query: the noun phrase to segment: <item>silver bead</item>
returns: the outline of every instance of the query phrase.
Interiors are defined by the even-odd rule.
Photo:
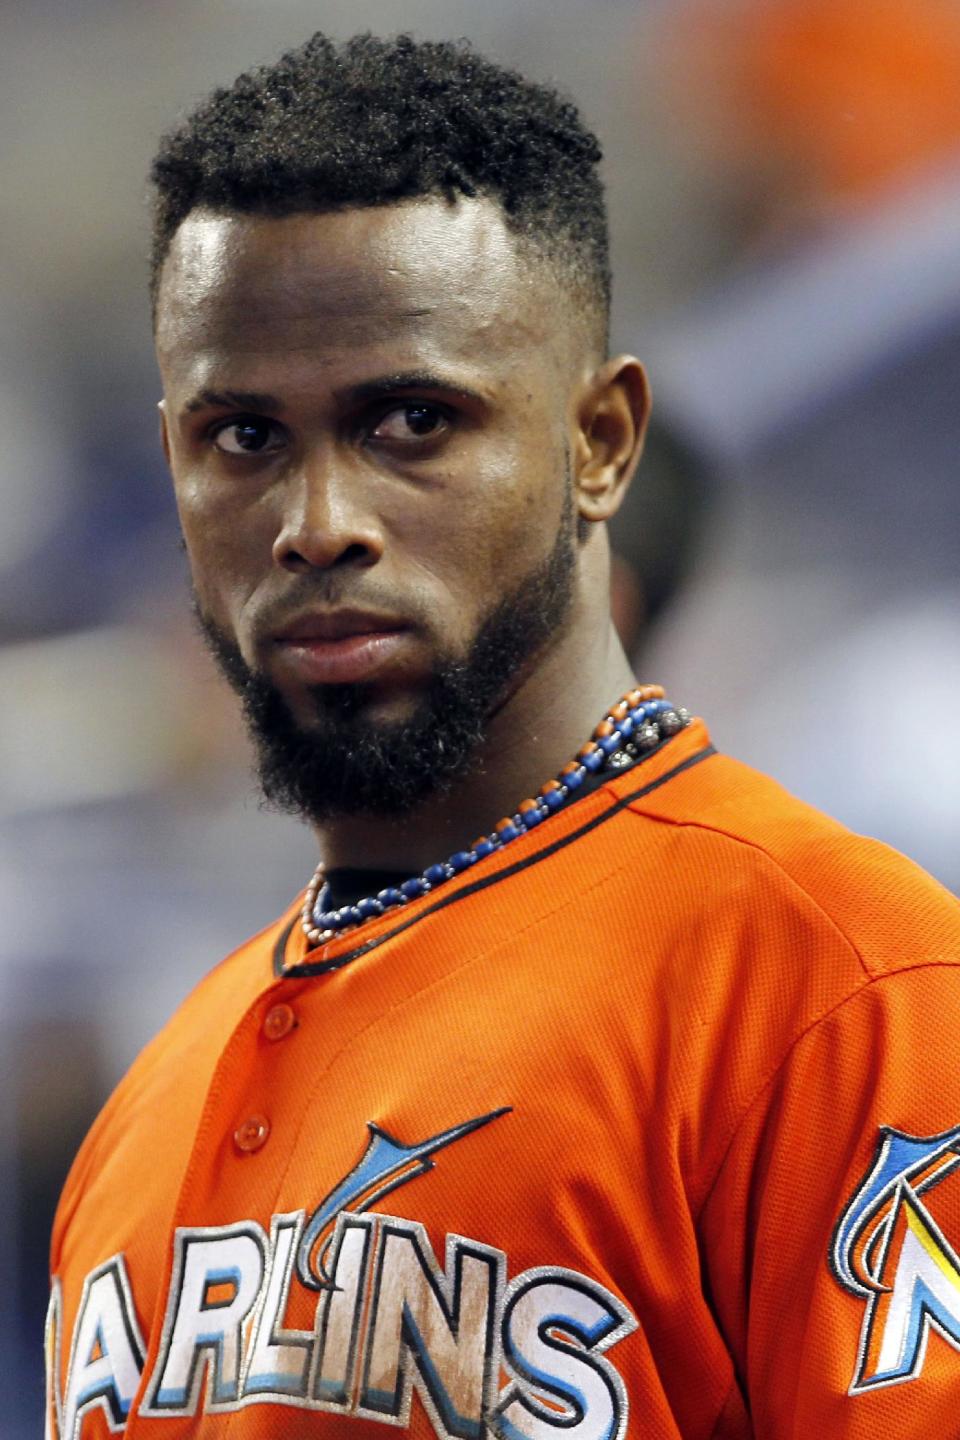
[[[678,713],[674,710],[670,710],[659,713],[657,723],[662,735],[668,737],[678,733],[683,727],[683,721]]]
[[[681,726],[685,727],[690,724],[692,718],[690,712],[683,707],[676,707],[675,712],[681,723]]]
[[[661,737],[657,725],[645,725],[637,732],[636,736],[637,744],[641,750],[649,751],[659,744]]]
[[[607,762],[608,766],[614,769],[619,769],[631,764],[631,757],[624,750],[618,750],[609,756]]]

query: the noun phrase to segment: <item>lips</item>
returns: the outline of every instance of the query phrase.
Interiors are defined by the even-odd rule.
[[[275,652],[283,669],[302,683],[313,685],[358,683],[371,680],[400,660],[410,641],[410,629],[394,617],[353,610],[343,610],[302,616],[284,627],[274,637]]]

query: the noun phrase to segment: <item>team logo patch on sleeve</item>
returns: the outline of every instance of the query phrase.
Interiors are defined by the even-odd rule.
[[[929,1336],[934,1332],[960,1351],[960,1258],[936,1219],[938,1196],[927,1202],[927,1197],[960,1167],[960,1126],[932,1137],[913,1136],[890,1127],[881,1127],[874,1160],[842,1213],[834,1234],[830,1258],[833,1274],[842,1287],[865,1303],[857,1362],[849,1393],[853,1394],[915,1379],[922,1373]],[[960,1187],[959,1175],[947,1191]]]

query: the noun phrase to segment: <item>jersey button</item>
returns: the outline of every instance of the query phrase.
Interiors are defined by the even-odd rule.
[[[238,1126],[234,1133],[234,1140],[237,1148],[243,1152],[251,1153],[261,1148],[266,1141],[270,1132],[270,1123],[265,1116],[257,1114],[249,1117]]]
[[[296,1025],[296,1015],[291,1006],[285,1003],[278,1003],[270,1008],[265,1015],[263,1023],[263,1033],[269,1041],[276,1041],[286,1036]]]

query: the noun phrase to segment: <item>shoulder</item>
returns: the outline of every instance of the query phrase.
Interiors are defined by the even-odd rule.
[[[917,1087],[925,1034],[952,1053],[944,1038],[960,1007],[960,902],[931,877],[892,848],[852,832],[750,767],[705,748],[702,726],[699,750],[677,751],[677,763],[645,788],[625,775],[614,783],[625,803],[621,852],[629,853],[634,924],[655,951],[657,1014],[670,1033],[658,1057],[658,1073],[675,1078],[691,1192],[701,1204],[737,1134],[754,1134],[755,1150],[771,1115],[784,1116],[787,1095],[797,1113],[786,1127],[777,1120],[771,1133],[798,1135],[817,1095],[824,1123],[838,1104],[853,1112],[876,1092],[882,1122],[928,1134],[957,1122],[953,1110],[906,1103]]]
[[[62,1194],[54,1236],[54,1250],[75,1205],[93,1175],[123,1155],[126,1143],[155,1130],[157,1116],[178,1116],[177,1135],[191,1135],[226,1040],[243,1024],[244,1018],[273,980],[272,957],[279,938],[284,934],[295,911],[291,910],[232,952],[201,979],[159,1031],[140,1052],[105,1103],[76,1156]],[[169,1149],[174,1137],[166,1134],[164,1143]]]
[[[666,885],[698,880],[692,900],[698,908],[735,903],[770,919],[772,941],[787,912],[835,935],[838,942],[855,953],[865,975],[878,976],[921,963],[960,962],[960,901],[917,865],[883,843],[858,834],[794,796],[766,775],[703,746],[709,740],[701,725],[700,749],[692,748],[663,780],[630,796],[626,808],[640,823],[638,828],[656,851],[670,858]],[[629,793],[625,777],[619,784],[624,799]],[[696,754],[703,756],[699,763],[682,764]]]

